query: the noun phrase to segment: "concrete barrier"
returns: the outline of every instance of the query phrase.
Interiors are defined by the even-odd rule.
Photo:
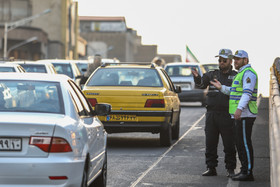
[[[270,169],[271,173],[270,178],[272,187],[279,187],[280,185],[280,131],[280,98],[279,94],[280,72],[280,59],[278,56],[274,61],[273,65],[270,70],[271,74],[270,75],[270,86],[269,107],[269,125],[270,147]]]

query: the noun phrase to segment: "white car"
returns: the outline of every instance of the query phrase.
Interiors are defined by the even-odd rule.
[[[57,73],[54,67],[51,63],[42,63],[34,61],[14,61],[11,63],[15,63],[20,65],[24,68],[26,72],[31,73],[42,73],[53,74],[57,74]]]
[[[90,64],[89,60],[73,60],[71,61],[75,62],[80,71],[83,76],[87,70],[88,66],[89,62]]]
[[[12,93],[13,100],[12,105],[7,105],[3,90],[0,90],[0,178],[0,187],[41,186],[79,187],[94,186],[106,186],[107,170],[107,155],[106,151],[107,135],[100,120],[96,116],[109,114],[112,105],[106,104],[97,104],[94,110],[77,85],[68,77],[64,75],[52,74],[36,74],[23,73],[15,75],[10,73],[0,73],[0,84],[6,86],[6,89],[14,90]]]
[[[74,80],[76,84],[80,86],[80,82],[82,77],[82,75],[76,63],[71,60],[57,59],[47,59],[43,60],[39,60],[35,62],[42,63],[52,63],[55,68],[56,72],[59,74],[63,74],[68,76]]]
[[[8,62],[4,63],[0,63],[0,72],[12,72],[21,73],[25,73],[25,69],[21,66],[19,64],[15,64]]]
[[[102,58],[101,60],[102,64],[116,64],[116,65],[121,62],[117,59],[115,57],[114,59]]]

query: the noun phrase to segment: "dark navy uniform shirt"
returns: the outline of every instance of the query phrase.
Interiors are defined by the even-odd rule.
[[[194,77],[194,80],[197,88],[204,89],[208,87],[208,90],[206,102],[206,107],[208,111],[227,111],[228,113],[229,107],[229,96],[222,93],[211,84],[210,81],[216,79],[223,85],[229,86],[230,87],[234,78],[234,77],[237,73],[236,71],[232,70],[232,66],[228,73],[224,73],[220,70],[216,70],[210,71],[206,73],[202,76]]]

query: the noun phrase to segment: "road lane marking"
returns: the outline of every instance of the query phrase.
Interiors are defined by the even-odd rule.
[[[203,114],[191,127],[191,128],[184,133],[172,146],[171,145],[167,151],[166,151],[160,156],[159,157],[156,162],[153,163],[155,164],[153,164],[143,173],[142,174],[130,187],[134,187],[149,173],[163,158],[172,150],[174,146],[178,144],[188,133],[192,131],[199,122],[204,118],[205,114]]]

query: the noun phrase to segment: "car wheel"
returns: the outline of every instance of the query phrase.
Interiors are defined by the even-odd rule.
[[[172,139],[174,140],[178,140],[179,138],[180,124],[180,118],[179,116],[175,125],[172,130]]]
[[[166,126],[161,129],[160,136],[160,142],[161,146],[170,146],[172,143],[172,132],[171,123],[167,123]]]
[[[81,187],[87,187],[88,175],[87,167],[85,163],[85,167],[84,167],[82,180]]]
[[[103,165],[102,170],[102,172],[100,174],[95,180],[89,187],[106,187],[107,179],[107,152],[105,152],[105,156]]]

